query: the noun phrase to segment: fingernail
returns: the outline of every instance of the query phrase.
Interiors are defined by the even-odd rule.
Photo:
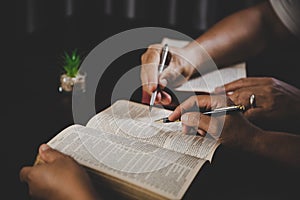
[[[214,90],[216,92],[218,92],[222,89],[220,87],[216,87]]]
[[[40,148],[40,149],[42,152],[47,150],[51,148],[46,144],[42,144]]]
[[[197,114],[185,114],[183,115],[182,115],[181,119],[182,123],[189,124],[189,126],[199,127],[198,126],[200,116],[200,113],[199,115]]]
[[[189,128],[187,126],[183,125],[182,126],[182,132],[185,134],[187,134],[189,130]]]
[[[201,130],[196,131],[202,136],[205,136],[205,132]]]
[[[162,79],[161,81],[160,79],[160,84],[164,87],[166,87],[167,83],[167,80],[166,79]]]
[[[225,92],[225,88],[223,87],[216,87],[214,91],[216,93],[218,93]]]
[[[185,115],[185,114],[181,116],[181,121],[184,122],[188,121],[188,115]]]

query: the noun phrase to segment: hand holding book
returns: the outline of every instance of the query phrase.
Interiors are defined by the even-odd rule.
[[[20,178],[22,182],[27,182],[30,191],[33,198],[40,199],[91,199],[95,200],[100,199],[87,173],[75,160],[68,156],[56,150],[45,144],[42,144],[39,148],[38,160],[34,166],[23,167],[20,173]]]

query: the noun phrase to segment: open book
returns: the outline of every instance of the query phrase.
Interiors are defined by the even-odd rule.
[[[114,189],[130,198],[137,199],[181,199],[184,195],[193,180],[203,165],[207,161],[211,161],[214,153],[219,144],[217,140],[207,137],[203,137],[196,135],[184,135],[181,131],[181,122],[167,123],[158,123],[153,121],[169,115],[172,112],[163,108],[155,107],[150,113],[147,105],[125,100],[118,100],[110,107],[92,117],[85,126],[79,125],[71,125],[60,132],[52,139],[48,143],[49,146],[71,156],[82,165],[112,184]]]
[[[243,63],[240,63],[227,67],[207,73],[193,79],[191,79],[175,89],[177,91],[186,91],[201,92],[205,92],[209,93],[213,92],[216,87],[221,86],[228,83],[238,79],[246,77],[246,65],[243,61]],[[189,41],[172,39],[168,38],[164,38],[161,43],[163,44],[167,44],[170,46],[179,47],[183,47],[189,43]]]

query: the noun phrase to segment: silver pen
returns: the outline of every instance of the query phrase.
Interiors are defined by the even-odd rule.
[[[168,44],[165,44],[162,50],[161,54],[160,63],[158,67],[158,77],[161,74],[164,68],[166,61],[169,48],[168,49]],[[156,90],[152,93],[150,101],[149,111],[151,112],[152,108],[154,105],[155,100],[157,95],[157,91],[159,86],[157,84],[157,86]]]
[[[216,114],[225,114],[226,112],[239,111],[243,111],[245,110],[245,106],[241,105],[234,105],[236,106],[231,106],[219,108],[217,108],[213,110],[202,113],[203,114],[207,115]],[[177,122],[181,120],[179,119],[175,121],[171,121],[167,118],[169,117],[165,117],[157,120],[155,120],[155,122],[166,123],[173,122]]]

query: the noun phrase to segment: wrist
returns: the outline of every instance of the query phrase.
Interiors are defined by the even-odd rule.
[[[197,73],[204,74],[208,72],[213,71],[217,69],[216,67],[217,67],[213,60],[201,43],[199,43],[199,42],[195,40],[191,42],[186,46],[184,47],[184,51],[186,52],[188,56],[187,56],[189,60],[193,66],[195,70],[194,69],[194,73]]]
[[[197,68],[201,63],[202,57],[202,55],[204,50],[199,43],[195,40],[191,42],[186,46],[183,49],[192,65]]]
[[[260,128],[253,125],[250,126],[252,127],[245,129],[247,130],[244,139],[242,140],[246,142],[243,145],[243,149],[246,151],[251,152],[255,152],[256,150],[260,145],[261,140],[261,136],[263,136],[265,131],[261,129]]]

